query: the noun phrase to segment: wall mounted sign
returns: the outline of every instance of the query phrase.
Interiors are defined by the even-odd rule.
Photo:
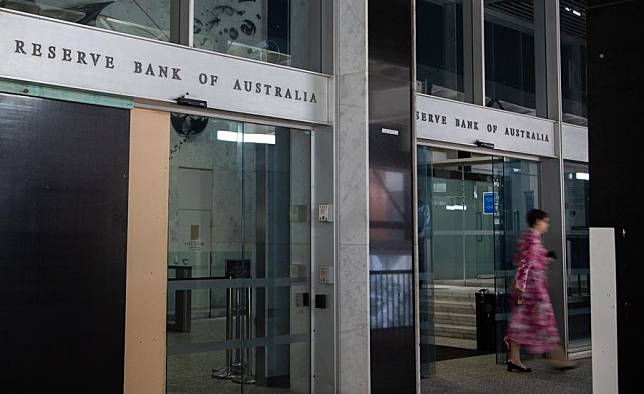
[[[494,214],[498,214],[498,200],[496,192],[483,192],[483,214],[489,215]]]
[[[562,147],[564,159],[585,162],[589,161],[588,127],[577,126],[568,124],[563,124],[562,129]]]
[[[554,157],[555,153],[554,132],[555,122],[544,119],[501,111],[493,109],[436,98],[418,94],[416,98],[416,125],[417,137],[444,142],[449,142],[474,146],[494,146],[495,149],[532,155]]]
[[[330,123],[328,107],[328,86],[331,78],[319,74],[287,68],[176,45],[124,35],[117,33],[0,9],[0,25],[2,32],[0,36],[0,77],[128,96],[174,102],[181,96],[207,101],[209,108],[317,123]]]

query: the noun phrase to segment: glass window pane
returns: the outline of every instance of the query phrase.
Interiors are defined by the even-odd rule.
[[[170,41],[170,6],[171,0],[116,0],[105,2],[87,2],[75,0],[46,0],[37,2],[25,0],[0,0],[0,6],[6,8],[81,24],[163,41]]]
[[[320,27],[321,11],[321,2],[317,0],[298,1],[272,0],[240,1],[236,0],[195,0],[194,23],[194,43],[195,47],[276,64],[316,71],[320,71],[321,59],[321,32]]]
[[[568,320],[569,344],[571,348],[590,344],[590,298],[589,243],[589,181],[588,164],[565,163],[564,170],[565,204],[566,248],[566,258],[568,278]]]
[[[586,0],[562,0],[560,4],[561,50],[561,62],[563,121],[569,123],[587,126],[587,109],[586,98],[587,94],[586,27]]]
[[[485,0],[485,51],[486,105],[492,107],[525,114],[536,115],[535,80],[535,40],[534,1],[491,1]]]
[[[463,77],[464,73],[463,44],[463,0],[417,0],[416,6],[417,52],[417,74],[418,92],[463,101],[464,97],[464,84]]]

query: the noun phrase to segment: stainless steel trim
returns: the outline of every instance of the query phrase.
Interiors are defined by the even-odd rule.
[[[472,146],[438,141],[425,139],[417,139],[417,145],[439,148],[444,149],[458,150],[494,156],[499,156],[520,159],[538,162],[542,159],[539,156],[529,155],[506,151],[498,150],[494,150],[483,148],[472,147]]]

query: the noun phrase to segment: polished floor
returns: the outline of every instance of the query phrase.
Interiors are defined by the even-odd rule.
[[[212,377],[212,371],[222,368],[226,365],[226,350],[217,350],[215,351],[199,351],[177,354],[170,354],[167,359],[167,369],[166,392],[169,394],[242,393],[242,385],[226,379],[216,379]],[[191,332],[178,332],[168,331],[167,341],[169,353],[174,349],[195,344],[211,345],[215,343],[221,344],[226,341],[226,322],[224,318],[193,319]],[[304,393],[309,391],[277,387],[263,387],[259,385],[250,384],[243,386],[243,393],[253,394],[266,393]]]
[[[535,359],[524,362],[534,370],[530,373],[507,372],[504,365],[496,365],[495,360],[495,355],[489,355],[442,361],[437,363],[436,374],[431,377],[422,380],[422,393],[455,393],[462,394],[485,393],[510,393],[514,394],[525,393],[560,393],[565,394],[592,393],[591,358],[579,360],[577,369],[562,371],[558,371],[551,368],[541,359]]]

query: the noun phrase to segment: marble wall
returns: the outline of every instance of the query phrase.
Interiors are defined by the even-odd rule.
[[[336,254],[337,340],[337,383],[336,392],[347,393],[370,393],[369,296],[369,274],[368,269],[369,241],[368,134],[368,115],[367,38],[367,0],[336,0],[334,11],[335,29],[334,45],[336,89],[335,153],[336,157],[336,232],[337,246]]]

